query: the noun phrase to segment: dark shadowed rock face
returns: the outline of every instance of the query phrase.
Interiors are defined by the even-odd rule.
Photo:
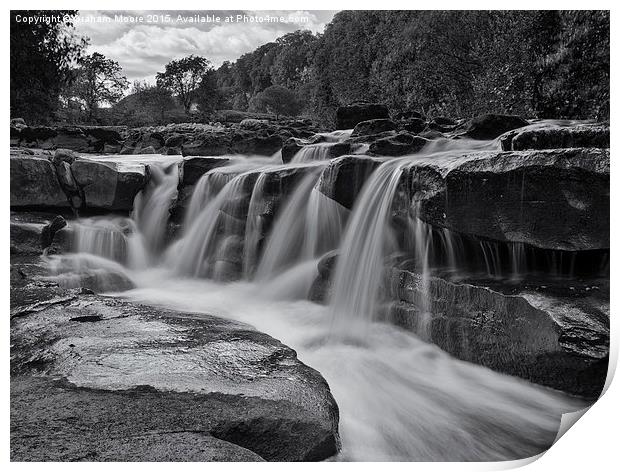
[[[272,155],[282,147],[283,141],[282,137],[276,134],[269,134],[266,129],[262,132],[234,129],[223,129],[219,130],[214,130],[191,136],[182,146],[182,154],[185,156],[219,156],[229,154],[247,154]]]
[[[412,200],[418,202],[420,217],[430,224],[462,233],[499,241],[523,242],[540,248],[571,251],[609,248],[609,151],[600,149],[565,149],[558,150],[506,152],[487,151],[470,154],[448,165],[434,162],[412,166],[408,173],[405,191]]]
[[[72,126],[49,127],[39,126],[30,127],[28,126],[17,126],[11,125],[11,131],[12,145],[48,149],[64,148],[80,152],[103,152],[105,145],[119,145],[122,139],[122,128],[114,127]]]
[[[582,147],[609,148],[610,142],[610,136],[609,125],[600,123],[594,124],[572,124],[564,126],[556,125],[534,124],[525,128],[516,130],[506,133],[500,137],[502,148],[508,150],[551,149]]]
[[[382,104],[361,103],[347,106],[339,107],[336,112],[336,129],[352,129],[359,123],[363,121],[378,119],[389,119],[389,111],[387,107]]]
[[[46,157],[36,157],[28,155],[12,155],[10,161],[10,198],[12,207],[69,207],[69,202],[58,180],[54,166]]]
[[[326,383],[319,373],[300,362],[292,349],[244,324],[209,316],[185,314],[92,295],[88,291],[63,290],[49,282],[42,284],[31,277],[37,262],[16,262],[16,279],[12,285],[11,368],[12,376],[11,409],[11,455],[14,460],[154,460],[282,460],[293,461],[326,459],[337,453],[338,445],[338,409]]]
[[[374,119],[372,120],[362,121],[356,125],[351,135],[352,137],[361,136],[375,135],[383,132],[392,131],[396,129],[396,124],[392,120],[388,119]]]
[[[380,156],[401,156],[418,152],[430,141],[420,136],[414,136],[408,133],[402,132],[394,136],[391,136],[379,139],[371,144],[369,147],[369,153]]]
[[[71,164],[71,171],[75,180],[83,191],[85,200],[84,205],[90,208],[96,208],[110,210],[123,210],[127,211],[132,209],[135,196],[147,184],[147,174],[145,164],[132,164],[120,162],[100,161],[80,159]]]
[[[332,160],[322,173],[316,187],[320,192],[348,209],[352,208],[355,201],[365,182],[375,169],[381,164],[382,160],[365,156],[343,156]]]
[[[495,139],[506,132],[529,125],[529,123],[521,117],[513,115],[486,114],[477,117],[472,120],[467,127],[466,132],[467,136],[474,139],[485,140]]]
[[[422,132],[426,128],[426,124],[425,119],[412,117],[413,118],[404,119],[399,122],[399,128],[406,131],[417,134]]]
[[[608,282],[598,280],[593,291],[588,288],[581,296],[561,297],[543,290],[517,289],[512,293],[506,294],[488,287],[469,283],[456,283],[433,277],[429,283],[427,309],[421,310],[422,286],[419,275],[407,271],[395,269],[389,273],[389,297],[392,301],[383,314],[393,323],[415,332],[458,358],[479,364],[577,395],[595,398],[599,396],[606,379],[609,350],[609,317]]]
[[[213,169],[227,165],[230,163],[230,159],[223,157],[187,157],[179,164],[180,168],[180,186],[188,186],[196,184],[202,175]]]

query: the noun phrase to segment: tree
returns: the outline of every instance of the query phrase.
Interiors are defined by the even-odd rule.
[[[82,100],[86,107],[89,121],[91,120],[99,106],[103,104],[113,104],[119,100],[123,95],[129,84],[128,80],[122,74],[122,68],[116,61],[107,58],[101,54],[96,52],[91,55],[83,57],[79,62],[79,67],[77,73],[77,77],[73,88],[74,94]]]
[[[80,57],[87,43],[86,39],[75,36],[72,30],[72,20],[78,11],[30,11],[12,11],[10,15],[10,100],[11,116],[24,118],[28,122],[38,123],[51,121],[59,103],[60,91],[73,80],[72,68]],[[17,19],[26,16],[41,16],[58,16],[62,21],[30,23],[22,22]]]
[[[165,71],[157,73],[156,78],[157,85],[163,88],[170,90],[178,98],[184,109],[186,114],[189,114],[196,91],[202,79],[208,71],[212,69],[210,62],[206,58],[198,56],[191,55],[187,57],[169,62],[165,67]]]
[[[222,98],[220,89],[218,86],[216,70],[208,69],[202,77],[200,83],[195,92],[195,99],[199,109],[202,114],[206,114],[215,111],[218,107]]]
[[[276,85],[272,85],[254,97],[252,104],[257,111],[264,111],[275,114],[277,119],[282,114],[295,116],[299,113],[301,106],[294,92],[282,86]]]

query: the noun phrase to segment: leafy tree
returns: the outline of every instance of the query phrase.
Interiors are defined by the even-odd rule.
[[[296,116],[300,110],[300,105],[294,93],[285,87],[277,85],[272,85],[254,97],[252,105],[256,111],[263,111],[275,114],[277,120],[280,114]]]
[[[96,52],[91,55],[83,57],[79,62],[79,66],[75,83],[73,87],[73,93],[84,102],[88,114],[87,116],[88,122],[92,119],[100,105],[105,104],[113,104],[122,98],[124,91],[128,88],[129,83],[125,76],[122,75],[122,68],[116,61],[107,58],[101,54]]]
[[[73,80],[72,67],[80,57],[87,43],[86,39],[75,36],[72,30],[72,20],[78,11],[63,10],[51,11],[27,10],[29,11],[10,11],[10,100],[11,116],[22,117],[29,123],[50,122],[59,104],[59,96],[62,89]],[[18,16],[58,16],[63,20],[56,22],[41,22],[34,24],[17,21]]]
[[[187,57],[169,62],[165,67],[165,71],[157,73],[156,78],[157,85],[161,87],[169,90],[177,97],[184,108],[186,114],[190,113],[191,106],[197,89],[202,79],[211,68],[210,61],[203,57],[191,55]]]
[[[170,91],[156,85],[152,85],[138,82],[134,84],[134,92],[139,106],[148,113],[157,118],[160,123],[164,125],[166,113],[175,109],[176,105],[175,101],[170,92]]]
[[[207,114],[217,109],[222,99],[222,91],[220,87],[218,87],[217,74],[215,70],[209,68],[202,77],[200,83],[197,88],[195,94],[195,99],[201,113]]]

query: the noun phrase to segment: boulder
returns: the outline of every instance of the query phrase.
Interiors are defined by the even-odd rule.
[[[109,161],[82,159],[78,159],[71,166],[73,177],[84,193],[84,205],[90,208],[94,208],[115,211],[130,211],[133,207],[134,198],[147,182],[146,167],[142,164],[132,164],[115,161]]]
[[[582,147],[609,148],[610,144],[610,132],[608,124],[574,124],[563,126],[542,122],[520,129],[508,132],[500,137],[501,145],[504,150],[552,149]]]
[[[336,129],[353,129],[359,122],[376,119],[389,119],[389,111],[386,105],[373,103],[358,103],[353,105],[339,107],[336,112]]]
[[[553,150],[500,152],[488,151],[470,153],[447,160],[440,159],[413,164],[403,177],[404,192],[411,199],[403,205],[416,205],[419,217],[435,226],[486,239],[530,244],[538,248],[571,251],[593,250],[609,248],[609,150],[576,148]]]
[[[400,134],[379,139],[371,144],[368,151],[372,154],[380,156],[401,156],[418,152],[430,141],[419,136],[414,136],[408,133],[401,132]]]
[[[372,173],[383,161],[379,159],[371,157],[353,155],[355,156],[343,156],[332,160],[330,163],[323,171],[316,186],[317,190],[346,208],[351,209],[358,195],[367,179]]]
[[[423,132],[426,127],[426,123],[423,119],[419,118],[410,118],[399,123],[399,128],[409,132],[417,134]]]
[[[55,234],[59,231],[67,226],[67,223],[63,216],[57,214],[50,222],[43,226],[41,233],[41,247],[44,249],[48,248],[52,243],[54,239]]]
[[[392,269],[387,277],[391,280],[386,284],[392,303],[384,314],[391,322],[413,331],[458,358],[573,394],[593,398],[600,396],[606,378],[609,350],[609,306],[598,297],[608,298],[608,287],[597,285],[595,290],[584,290],[585,296],[565,298],[541,290],[535,291],[528,289],[508,294],[488,287],[465,282],[452,282],[436,277],[431,277],[426,293],[421,290],[422,284],[419,274],[399,269]]]
[[[179,163],[180,175],[180,186],[187,186],[196,184],[202,175],[215,168],[225,166],[230,163],[230,158],[222,157],[211,157],[198,156],[194,157],[186,157]]]
[[[24,154],[11,156],[10,161],[10,201],[11,207],[69,207],[69,202],[58,180],[53,163],[45,157],[37,157]]]
[[[14,460],[129,460],[246,460],[307,461],[326,460],[338,451],[338,409],[327,384],[319,373],[300,362],[292,349],[247,325],[206,315],[197,316],[66,290],[63,295],[13,307],[11,329],[11,386],[11,455]]]
[[[373,135],[389,131],[392,131],[396,129],[396,124],[392,120],[388,119],[374,119],[360,122],[356,125],[350,137]]]
[[[529,122],[519,116],[513,115],[490,114],[486,114],[474,118],[467,126],[465,134],[472,139],[485,140],[492,140],[509,131],[529,125]]]

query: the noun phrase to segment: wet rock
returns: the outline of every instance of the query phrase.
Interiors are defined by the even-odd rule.
[[[230,158],[220,157],[206,157],[200,156],[198,157],[185,157],[179,165],[180,167],[180,185],[186,186],[193,185],[206,173],[211,170],[220,167],[228,165],[230,162]]]
[[[426,127],[426,123],[424,119],[420,118],[408,118],[410,119],[402,120],[399,124],[399,128],[401,129],[415,134],[423,132]]]
[[[507,295],[483,286],[452,282],[434,277],[429,281],[425,309],[421,309],[424,295],[420,276],[408,271],[393,269],[389,275],[390,298],[394,301],[386,314],[393,323],[411,330],[458,358],[574,394],[593,398],[599,395],[606,379],[609,350],[609,304],[593,297],[577,299],[560,298],[541,292],[526,291]]]
[[[610,144],[610,137],[609,124],[571,124],[566,126],[558,125],[534,124],[525,128],[516,130],[506,133],[500,137],[502,148],[508,150],[551,149],[582,147],[609,148]]]
[[[294,137],[287,139],[284,143],[281,151],[282,153],[282,159],[284,163],[290,162],[299,151],[305,146],[322,142],[325,141],[323,137],[319,135],[315,135],[309,139],[294,138]]]
[[[388,131],[392,131],[396,129],[396,124],[392,120],[388,119],[375,119],[361,122],[356,125],[350,137],[361,136],[374,135]]]
[[[41,245],[42,249],[48,248],[52,243],[54,239],[55,234],[63,228],[67,226],[67,221],[60,215],[58,215],[53,218],[51,222],[47,223],[41,230]]]
[[[375,155],[384,156],[401,156],[418,152],[430,141],[419,136],[414,136],[408,133],[402,132],[394,136],[391,136],[380,139],[372,143],[369,148],[369,152]]]
[[[412,205],[418,207],[419,216],[428,223],[462,233],[495,240],[527,243],[539,248],[571,251],[609,248],[609,151],[600,149],[561,149],[556,150],[502,152],[488,151],[466,154],[449,161],[434,161],[412,165],[404,183]]]
[[[200,317],[91,295],[79,295],[60,304],[50,304],[12,320],[11,450],[13,459],[43,460],[118,459],[112,452],[120,450],[125,461],[159,457],[168,460],[179,460],[185,451],[191,450],[191,457],[202,460],[323,460],[335,455],[338,445],[338,410],[328,386],[319,373],[299,362],[293,350],[244,324],[204,315]]]
[[[519,116],[513,115],[487,114],[474,118],[468,125],[466,131],[467,136],[474,139],[485,140],[494,139],[509,131],[529,125],[527,121]]]
[[[346,208],[351,209],[358,195],[367,179],[377,167],[381,164],[382,160],[375,158],[364,156],[342,156],[331,161],[329,165],[323,170],[316,187],[324,195],[330,198]]]
[[[389,110],[385,105],[373,103],[358,103],[353,105],[339,107],[336,112],[336,129],[352,129],[359,123],[364,121],[378,119],[389,119]]]
[[[181,153],[185,156],[219,156],[229,154],[247,154],[272,155],[282,147],[283,141],[282,137],[276,134],[268,134],[267,129],[260,132],[238,129],[220,129],[201,133],[197,135],[193,135],[189,141],[184,142]]]
[[[426,129],[426,130],[420,133],[419,134],[420,137],[430,140],[438,139],[442,138],[446,138],[446,135],[439,131],[430,129]]]
[[[12,155],[10,159],[10,202],[12,207],[46,207],[50,208],[69,207],[69,203],[56,175],[54,165],[46,157],[37,157],[23,154],[21,155]]]
[[[132,210],[135,196],[144,186],[147,180],[146,169],[143,164],[131,164],[122,162],[80,159],[70,165],[73,177],[84,193],[86,207],[110,210]]]

